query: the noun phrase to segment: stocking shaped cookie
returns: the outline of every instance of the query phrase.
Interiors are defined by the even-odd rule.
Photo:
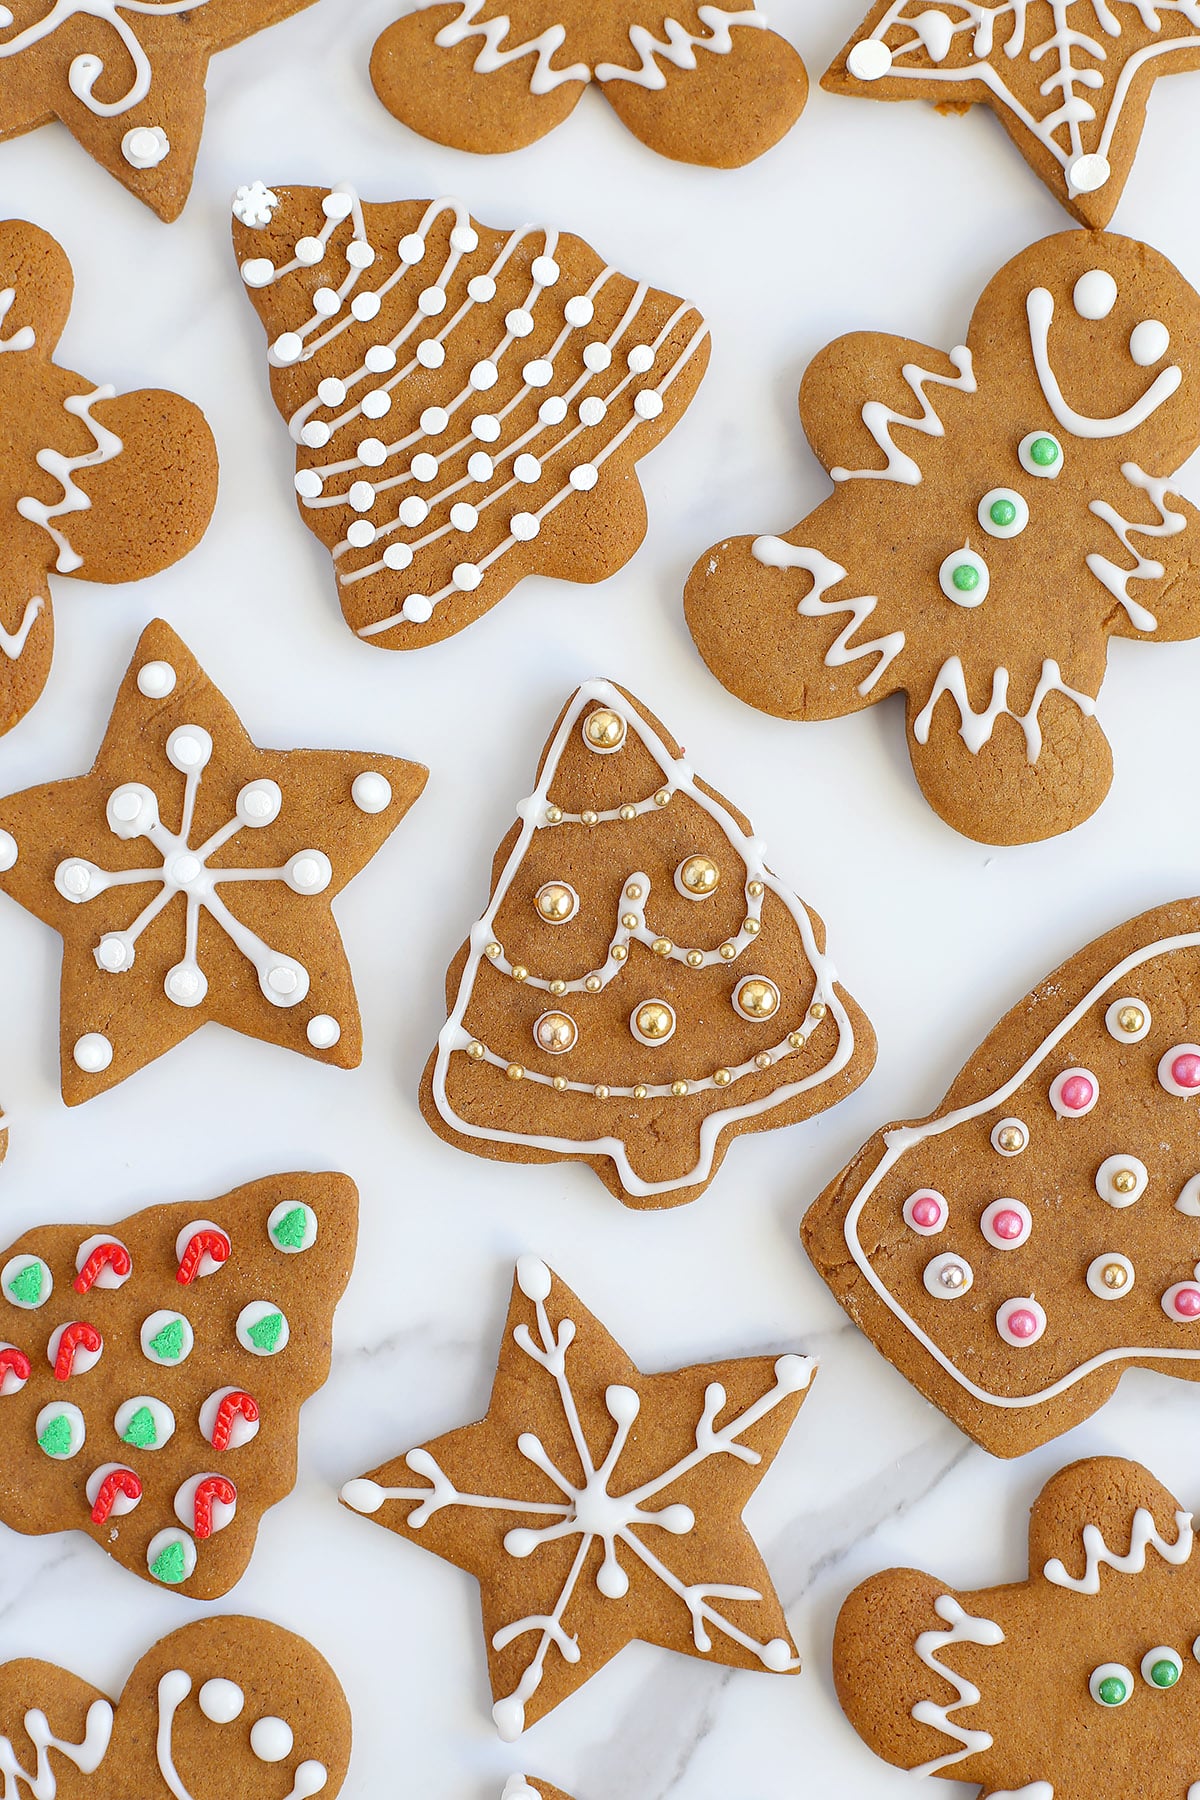
[[[643,541],[647,513],[634,466],[681,418],[707,366],[709,332],[693,305],[617,273],[579,238],[528,224],[511,233],[476,225],[457,200],[364,206],[350,187],[266,189],[257,183],[235,199],[235,244],[243,280],[268,333],[272,393],[296,444],[296,488],[301,517],[332,553],[342,612],[365,643],[407,650],[451,636],[490,609],[528,573],[593,583],[621,569]]]
[[[761,710],[796,719],[833,719],[903,690],[910,757],[925,796],[943,819],[967,835],[997,845],[1029,842],[1071,829],[1096,810],[1111,783],[1111,753],[1095,714],[1110,635],[1158,642],[1200,634],[1200,540],[1194,507],[1172,491],[1171,476],[1200,443],[1200,297],[1169,262],[1142,244],[1111,235],[1072,232],[1040,242],[1000,270],[976,306],[966,343],[945,355],[909,341],[865,332],[838,339],[815,358],[801,386],[801,419],[837,491],[785,537],[727,540],[705,553],[693,570],[685,598],[689,625],[706,662],[729,689]]]
[[[63,1225],[35,1228],[0,1253],[0,1521],[27,1535],[80,1529],[130,1571],[202,1600],[227,1593],[249,1564],[261,1516],[295,1485],[299,1408],[329,1374],[333,1312],[352,1269],[357,1225],[357,1192],[346,1176],[291,1173],[260,1180],[215,1201],[153,1207],[109,1226]]]
[[[726,168],[744,165],[765,152],[791,128],[804,106],[808,87],[804,65],[789,43],[767,28],[767,15],[743,0],[720,6],[689,0],[497,0],[416,0],[416,5],[380,36],[371,61],[372,80],[383,104],[404,124],[438,142],[469,151],[504,152],[529,144],[549,132],[572,112],[588,84],[597,83],[626,126],[649,147],[677,160]]]
[[[1031,1512],[1028,1579],[1009,1585],[957,1594],[931,1575],[898,1568],[867,1580],[849,1597],[839,1617],[834,1644],[834,1672],[839,1701],[856,1730],[879,1756],[916,1774],[972,1784],[994,1800],[1186,1800],[1199,1794],[1200,1672],[1199,1666],[1200,1572],[1190,1515],[1143,1466],[1114,1458],[1095,1458],[1070,1465],[1046,1484]]]
[[[273,1624],[231,1615],[192,1623],[162,1639],[135,1667],[116,1706],[88,1682],[52,1664],[20,1659],[0,1665],[0,1769],[5,1795],[17,1800],[25,1792],[39,1800],[221,1800],[335,1799],[345,1779],[351,1747],[351,1720],[347,1700],[332,1669],[307,1641]]]
[[[59,367],[51,360],[70,308],[74,280],[66,255],[50,235],[23,221],[0,222],[0,400],[4,421],[4,455],[0,465],[0,514],[5,555],[0,580],[0,734],[8,730],[34,705],[50,673],[53,633],[48,577],[51,571],[109,584],[139,579],[167,567],[192,549],[205,532],[216,500],[217,464],[215,445],[204,417],[193,404],[168,391],[148,390],[117,396],[116,390]]]
[[[595,680],[578,689],[560,715],[543,755],[535,787],[494,859],[492,900],[448,972],[448,1020],[425,1072],[421,1109],[437,1134],[476,1154],[523,1162],[585,1160],[626,1205],[676,1206],[704,1192],[734,1134],[793,1123],[835,1104],[867,1077],[875,1057],[870,1023],[837,982],[820,920],[774,875],[748,820],[699,777],[660,723],[623,689]]]
[[[1148,6],[1140,0],[984,0],[942,7],[927,0],[880,0],[821,80],[828,91],[891,100],[923,98],[951,112],[979,103],[990,106],[1032,168],[1084,226],[1103,227],[1112,216],[1136,154],[1150,91],[1158,76],[1200,68],[1200,14],[1193,0],[1168,0]]]
[[[1086,1419],[1111,1395],[1124,1369],[1136,1365],[1200,1380],[1200,1160],[1195,1109],[1200,1102],[1200,901],[1193,898],[1145,914],[1089,945],[1040,984],[984,1040],[931,1118],[879,1132],[810,1209],[802,1232],[815,1265],[853,1319],[912,1382],[964,1430],[995,1455],[1019,1455]]]

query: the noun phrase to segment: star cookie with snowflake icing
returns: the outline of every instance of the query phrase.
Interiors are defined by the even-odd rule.
[[[949,825],[979,841],[1009,846],[1073,829],[1097,809],[1112,782],[1112,754],[1096,714],[1110,636],[1160,643],[1200,635],[1200,537],[1195,506],[1177,494],[1173,477],[1200,443],[1200,296],[1173,265],[1146,245],[1112,234],[1072,231],[1035,243],[994,275],[974,310],[965,342],[948,353],[884,334],[856,332],[825,347],[805,372],[799,400],[804,428],[836,491],[787,534],[723,540],[698,559],[684,598],[689,628],[708,666],[732,692],[765,712],[800,721],[841,717],[903,691],[910,760],[925,798]]]
[[[792,46],[768,27],[768,15],[744,0],[721,6],[693,0],[502,0],[416,0],[416,5],[379,37],[371,61],[371,75],[380,100],[400,121],[429,138],[462,150],[491,153],[515,150],[542,137],[572,113],[588,86],[597,86],[627,127],[647,146],[673,159],[723,168],[742,166],[764,153],[790,130],[804,107],[809,86],[804,65]]]
[[[89,774],[0,799],[0,888],[62,935],[64,944],[60,1035],[63,1096],[75,1105],[123,1080],[210,1021],[348,1069],[361,1061],[361,1022],[349,965],[330,903],[381,847],[423,788],[428,773],[420,764],[367,752],[260,749],[174,631],[156,620],[143,634],[121,688],[100,754]]]
[[[0,12],[0,137],[15,138],[57,117],[103,168],[167,222],[182,211],[191,187],[205,111],[205,85],[210,57],[313,4],[313,0],[52,0],[11,0]]]
[[[794,1673],[800,1662],[759,1550],[740,1514],[772,1462],[809,1390],[814,1360],[789,1354],[707,1364],[647,1377],[541,1260],[524,1256],[518,1264],[489,1411],[483,1420],[435,1439],[342,1488],[344,1503],[475,1575],[480,1584],[495,1724],[508,1742],[563,1701],[627,1643],[639,1640],[734,1667]]]
[[[1083,225],[1102,228],[1112,217],[1137,152],[1150,91],[1160,75],[1200,70],[1200,6],[1193,0],[952,0],[945,7],[921,0],[880,0],[828,70],[821,85],[830,91],[890,100],[925,99],[948,111],[983,104],[991,108],[1035,172]]]

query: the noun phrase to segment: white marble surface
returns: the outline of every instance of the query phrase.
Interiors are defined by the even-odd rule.
[[[836,1709],[828,1653],[838,1603],[860,1575],[895,1562],[931,1563],[952,1582],[975,1586],[1024,1573],[1024,1514],[1044,1477],[1072,1456],[1110,1450],[1142,1457],[1185,1498],[1200,1499],[1196,1391],[1141,1374],[1071,1437],[1013,1466],[992,1461],[925,1405],[848,1324],[800,1253],[795,1228],[811,1197],[880,1122],[928,1108],[996,1015],[1060,958],[1125,915],[1197,888],[1196,706],[1200,645],[1115,645],[1103,704],[1117,775],[1101,814],[1064,842],[996,853],[954,837],[923,805],[906,764],[898,702],[831,726],[793,727],[750,712],[715,685],[681,624],[680,587],[692,560],[719,532],[787,528],[826,491],[796,422],[794,393],[806,360],[838,331],[868,325],[952,345],[989,274],[1026,243],[1069,223],[991,121],[814,96],[785,145],[745,172],[716,176],[654,159],[591,96],[550,140],[510,158],[477,162],[411,137],[373,99],[368,54],[397,0],[326,0],[215,62],[194,197],[180,223],[164,229],[54,127],[0,148],[0,212],[32,217],[60,237],[76,265],[77,300],[61,354],[99,381],[176,386],[205,405],[223,456],[218,516],[201,549],[161,579],[121,590],[57,582],[58,654],[47,695],[0,749],[3,790],[88,767],[140,625],[161,613],[179,629],[264,743],[375,746],[428,761],[427,795],[338,907],[363,1000],[367,1055],[350,1076],[211,1029],[108,1096],[68,1113],[56,1093],[58,939],[10,903],[0,902],[0,1091],[14,1126],[0,1188],[4,1240],[41,1219],[106,1220],[159,1199],[199,1198],[276,1168],[344,1166],[363,1189],[359,1264],[339,1315],[334,1377],[303,1413],[300,1486],[266,1521],[252,1569],[222,1608],[265,1614],[311,1637],[338,1669],[357,1716],[349,1799],[493,1800],[514,1768],[538,1772],[583,1800],[904,1799],[912,1779],[874,1761]],[[540,219],[579,229],[616,264],[700,301],[714,325],[712,369],[683,426],[641,467],[652,517],[646,545],[625,572],[596,591],[530,581],[464,636],[408,659],[356,644],[338,615],[326,554],[294,518],[289,443],[268,396],[261,336],[228,252],[227,196],[252,177],[320,182],[352,177],[371,198],[459,191],[489,223]],[[626,1213],[584,1167],[524,1169],[470,1159],[432,1137],[414,1104],[421,1066],[442,1020],[442,970],[484,898],[491,857],[562,699],[579,678],[611,674],[642,694],[769,840],[773,861],[824,914],[843,976],[879,1027],[880,1064],[853,1100],[811,1125],[739,1141],[704,1200],[678,1213]],[[344,1478],[484,1409],[514,1255],[529,1247],[552,1261],[645,1366],[793,1346],[823,1358],[813,1396],[751,1511],[807,1663],[799,1679],[729,1672],[635,1645],[513,1749],[491,1732],[475,1589],[468,1577],[335,1506]],[[60,1659],[114,1692],[143,1648],[203,1609],[133,1581],[80,1537],[22,1538],[0,1533],[0,1654]],[[1161,82],[1116,226],[1157,244],[1200,285],[1193,172],[1200,164],[1200,76]],[[818,73],[859,18],[860,0],[773,0],[773,15]]]

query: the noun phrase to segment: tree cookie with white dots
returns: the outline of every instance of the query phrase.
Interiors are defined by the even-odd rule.
[[[81,1530],[131,1572],[201,1600],[226,1594],[248,1567],[262,1515],[295,1486],[299,1408],[329,1375],[334,1310],[350,1276],[357,1234],[357,1191],[341,1174],[294,1173],[267,1177],[216,1200],[152,1207],[110,1225],[52,1225],[34,1228],[0,1253],[0,1522],[25,1534]]]
[[[1044,980],[997,1025],[959,1074],[937,1111],[922,1121],[892,1125],[877,1133],[811,1207],[802,1227],[805,1248],[836,1297],[887,1358],[959,1427],[996,1456],[1021,1455],[1079,1424],[1110,1398],[1124,1370],[1133,1366],[1200,1380],[1200,1006],[1200,900],[1190,898],[1146,913],[1090,944]]]
[[[858,1734],[879,1757],[920,1777],[939,1776],[997,1800],[1198,1800],[1197,1732],[1200,1727],[1200,1567],[1190,1514],[1145,1467],[1111,1456],[1071,1463],[1048,1481],[1031,1508],[1027,1578],[966,1593],[914,1569],[890,1569],[863,1582],[844,1603],[835,1630],[833,1669],[839,1702]]]
[[[491,901],[447,973],[448,1019],[424,1074],[421,1109],[438,1136],[478,1155],[519,1162],[586,1161],[619,1199],[634,1207],[672,1207],[699,1197],[715,1174],[734,1135],[796,1123],[839,1102],[865,1079],[875,1060],[871,1024],[837,980],[821,920],[773,871],[748,819],[702,779],[660,722],[625,690],[599,679],[579,687],[560,714],[541,758],[535,785],[494,858]]]
[[[242,279],[267,331],[271,391],[295,445],[297,502],[302,519],[331,552],[342,613],[364,642],[388,649],[412,649],[447,638],[482,616],[530,573],[594,584],[622,568],[642,543],[648,519],[635,465],[677,424],[701,380],[709,355],[708,329],[694,305],[617,272],[579,238],[535,225],[502,232],[476,223],[457,199],[366,205],[348,184],[326,189],[254,185],[240,189],[234,202],[234,242]]]
[[[982,842],[1010,845],[1043,839],[1076,827],[1099,807],[1112,780],[1112,755],[1097,716],[1110,636],[1160,643],[1200,635],[1200,541],[1195,507],[1175,491],[1174,475],[1200,444],[1200,295],[1166,259],[1142,243],[1110,234],[1075,231],[1043,240],[1014,258],[992,279],[975,309],[965,341],[947,354],[906,339],[858,331],[827,346],[807,369],[799,395],[803,428],[837,490],[786,535],[723,540],[699,558],[686,584],[688,626],[708,666],[731,692],[767,713],[803,721],[840,718],[902,691],[906,698],[907,746],[917,780],[934,811],[957,830]]]
[[[350,967],[330,906],[334,898],[382,846],[422,790],[428,771],[417,763],[367,752],[259,749],[232,708],[169,626],[156,620],[143,634],[120,690],[103,745],[90,773],[0,799],[0,888],[62,935],[64,945],[60,1039],[63,1096],[72,1106],[112,1087],[211,1021],[346,1069],[361,1061],[361,1022]]]

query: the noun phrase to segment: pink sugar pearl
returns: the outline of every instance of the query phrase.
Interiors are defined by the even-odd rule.
[[[1081,1111],[1090,1105],[1094,1097],[1095,1090],[1092,1082],[1088,1077],[1081,1075],[1074,1075],[1064,1082],[1060,1091],[1061,1102],[1066,1109],[1073,1111]],[[1179,1058],[1178,1063],[1189,1061],[1196,1064],[1196,1085],[1200,1085],[1200,1058]]]
[[[1007,1320],[1008,1329],[1014,1337],[1025,1340],[1031,1339],[1038,1334],[1039,1322],[1035,1314],[1027,1309],[1021,1308],[1009,1313]],[[1200,1303],[1200,1293],[1196,1297]]]
[[[941,1220],[942,1210],[940,1203],[930,1195],[915,1201],[911,1210],[913,1221],[920,1226],[927,1228],[934,1226]]]
[[[1189,1052],[1180,1055],[1174,1059],[1171,1065],[1171,1073],[1178,1086],[1194,1089],[1200,1089],[1200,1056]]]
[[[992,1229],[997,1236],[1006,1240],[1015,1240],[1021,1237],[1024,1229],[1024,1220],[1016,1211],[1006,1209],[997,1213],[991,1221]]]
[[[1175,1296],[1174,1305],[1176,1311],[1179,1315],[1191,1319],[1200,1317],[1200,1289],[1192,1287],[1185,1287]]]

